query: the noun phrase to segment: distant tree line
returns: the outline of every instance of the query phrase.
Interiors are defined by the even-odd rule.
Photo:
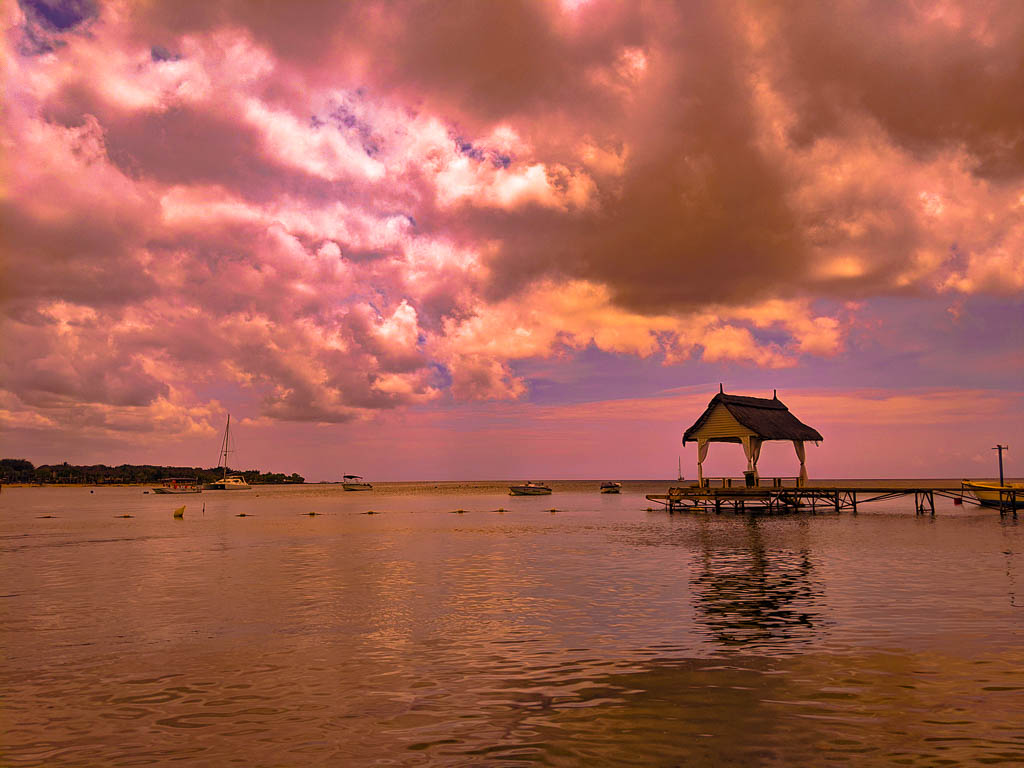
[[[124,464],[112,467],[105,465],[71,465],[66,462],[60,464],[35,466],[29,461],[22,459],[0,459],[0,483],[79,484],[156,483],[168,478],[195,478],[205,483],[220,479],[224,473],[224,468],[207,468]],[[241,471],[227,470],[231,474],[241,474],[249,484],[281,484],[304,483],[304,478],[296,473],[289,475],[281,473],[263,473],[256,469]]]

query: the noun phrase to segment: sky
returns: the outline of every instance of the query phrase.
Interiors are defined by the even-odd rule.
[[[622,3],[602,0],[252,3],[245,0],[23,0],[1,4],[3,105],[0,198],[0,454],[36,462],[215,465],[228,412],[237,448],[232,464],[330,481],[350,472],[379,480],[666,478],[695,475],[695,447],[679,441],[716,392],[779,398],[825,437],[806,457],[811,477],[990,477],[996,473],[994,444],[1008,444],[1007,474],[1024,475],[1024,6],[1010,2]],[[797,474],[792,445],[765,444],[761,474]],[[745,466],[739,446],[715,445],[704,474],[738,474]]]

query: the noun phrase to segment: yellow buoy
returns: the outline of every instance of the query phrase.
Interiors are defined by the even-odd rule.
[[[183,518],[184,512],[186,507],[184,505],[179,508],[175,510],[173,514],[174,518]]]

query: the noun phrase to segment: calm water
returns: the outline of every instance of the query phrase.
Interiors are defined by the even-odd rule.
[[[979,765],[1024,763],[1024,522],[941,500],[935,518],[914,516],[911,500],[868,505],[858,514],[763,518],[647,513],[643,492],[663,492],[667,484],[628,484],[620,496],[598,495],[595,483],[564,483],[549,497],[511,498],[497,484],[385,485],[366,495],[323,485],[172,497],[145,495],[137,488],[3,488],[0,507],[0,765],[117,766],[160,764],[272,766],[325,765]],[[185,502],[184,520],[170,513]]]

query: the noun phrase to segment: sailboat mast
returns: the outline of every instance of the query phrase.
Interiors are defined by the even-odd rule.
[[[221,464],[223,467],[223,477],[227,477],[228,465],[229,443],[230,415],[228,413],[221,451]]]

